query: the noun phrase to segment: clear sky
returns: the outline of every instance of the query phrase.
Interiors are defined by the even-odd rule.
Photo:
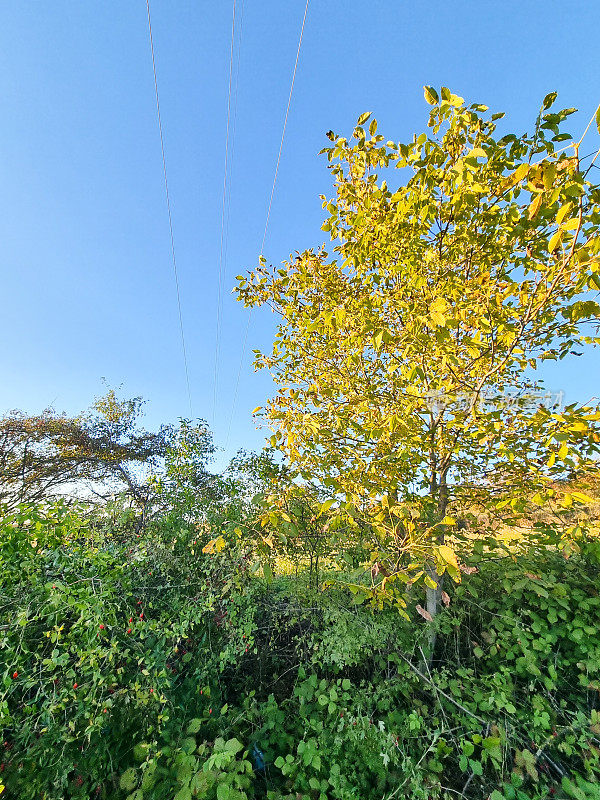
[[[145,0],[21,0],[0,6],[0,198],[1,348],[0,413],[16,407],[35,413],[50,405],[74,414],[104,391],[102,378],[128,396],[141,395],[148,400],[146,425],[151,427],[189,415],[179,329],[156,114]],[[404,140],[425,129],[428,114],[422,84],[445,85],[468,100],[507,112],[507,126],[516,131],[530,129],[544,94],[557,89],[561,105],[580,108],[568,130],[580,134],[600,99],[600,4],[594,0],[431,0],[421,3],[398,0],[311,0],[265,248],[266,258],[275,264],[292,252],[322,243],[320,193],[330,193],[330,178],[320,151],[328,129],[348,136],[359,113],[372,109],[386,138]],[[224,264],[222,329],[216,405],[213,409],[216,317],[232,3],[224,0],[151,0],[152,22],[194,416],[208,419],[218,446],[227,446],[219,465],[239,447],[260,448],[265,434],[256,430],[250,411],[269,397],[269,376],[252,372],[252,348],[269,348],[276,320],[268,313],[253,313],[233,418],[232,403],[248,312],[230,294],[237,274],[257,264],[305,0],[243,0],[238,0],[239,78],[232,108],[229,210]],[[546,370],[548,387],[564,391],[568,402],[599,394],[600,351]]]

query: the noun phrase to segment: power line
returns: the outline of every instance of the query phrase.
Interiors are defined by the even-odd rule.
[[[230,50],[227,113],[224,167],[221,212],[220,251],[219,258],[217,308],[213,390],[213,426],[216,420],[216,416],[218,385],[218,372],[221,330],[224,262],[226,249],[226,215],[228,218],[228,206],[226,211],[228,181],[229,149],[231,114],[232,90],[236,19],[236,0],[233,1]],[[236,107],[237,91],[234,91],[234,116]],[[238,72],[239,70],[239,54],[241,46],[241,40],[238,49]]]
[[[279,149],[271,190],[260,251],[261,256],[263,254],[277,179],[283,148],[286,130],[301,48],[306,19],[310,0],[306,0],[292,76]],[[241,372],[246,353],[248,336],[252,314],[252,309],[250,309],[247,319],[242,348],[234,389],[232,405],[225,442],[225,450],[228,446],[233,418],[237,402]]]
[[[287,105],[285,115],[278,155],[269,202],[261,247],[261,256],[263,253],[265,241],[270,218],[271,210],[283,147],[288,118],[289,114],[297,69],[309,2],[309,0],[306,1],[297,50],[292,77]]]
[[[190,413],[190,417],[193,417],[192,403],[186,347],[180,295],[180,291],[174,241],[171,206],[168,185],[164,141],[161,118],[154,49],[151,20],[149,0],[146,0],[149,35],[155,91],[158,125],[160,137],[164,182],[169,225],[172,260],[175,282],[181,340],[186,382]]]

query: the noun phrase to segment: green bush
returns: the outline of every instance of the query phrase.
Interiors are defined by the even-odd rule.
[[[436,618],[437,646],[430,664],[422,656],[429,622],[401,620],[393,609],[374,612],[337,587],[316,592],[300,579],[262,580],[252,574],[252,558],[226,526],[214,528],[227,546],[202,554],[209,532],[181,522],[172,512],[141,536],[97,530],[84,510],[60,505],[44,509],[24,507],[4,518],[0,527],[0,715],[4,753],[0,767],[6,797],[18,800],[80,800],[91,798],[247,800],[365,800],[378,798],[534,800],[551,797],[594,800],[600,775],[600,670],[598,554],[592,543],[569,559],[548,549],[479,561],[479,571],[451,590],[450,606]]]

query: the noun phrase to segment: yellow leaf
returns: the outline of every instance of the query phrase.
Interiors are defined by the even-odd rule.
[[[561,226],[563,230],[567,231],[576,229],[579,224],[579,219],[580,218],[576,217],[571,218]]]
[[[456,556],[454,552],[451,548],[446,545],[440,545],[438,548],[438,552],[442,560],[448,564],[454,566],[457,570],[459,569],[457,560]]]
[[[437,589],[438,584],[431,578],[427,575],[424,577],[424,581],[425,585],[434,590]]]
[[[540,192],[531,203],[528,210],[528,219],[530,220],[534,218],[538,212],[542,203],[543,196]]]
[[[556,219],[557,225],[561,223],[569,211],[570,211],[571,205],[570,203],[562,206],[557,213]]]
[[[438,298],[432,302],[430,306],[430,317],[434,324],[441,327],[446,324],[446,318],[445,313],[447,309],[447,302],[442,298]]]
[[[221,536],[218,537],[210,541],[203,547],[202,552],[206,554],[212,554],[214,551],[219,552],[225,548],[226,544],[225,539]]]
[[[554,233],[549,242],[548,246],[548,250],[551,254],[557,248],[562,238],[562,233],[564,232],[560,229]]]
[[[571,491],[571,495],[580,502],[585,503],[593,503],[597,501],[594,498],[581,492],[577,491]]]
[[[582,432],[587,430],[588,428],[587,424],[585,422],[579,421],[570,426],[571,430],[575,432]]]
[[[566,443],[563,443],[560,448],[558,452],[558,457],[559,459],[564,461],[564,460],[567,456],[568,455],[569,449]]]
[[[438,95],[434,88],[429,86],[424,86],[424,96],[427,103],[431,105],[435,105],[439,100]]]
[[[517,183],[523,179],[528,173],[530,168],[530,164],[521,164],[515,171],[512,177],[514,183]]]

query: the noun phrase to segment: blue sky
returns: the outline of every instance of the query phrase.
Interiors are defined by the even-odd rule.
[[[0,13],[0,262],[2,281],[0,413],[16,407],[35,413],[50,405],[74,414],[104,391],[102,378],[128,396],[141,395],[148,400],[146,425],[151,427],[189,415],[179,331],[144,0],[25,1],[3,4]],[[579,134],[600,100],[600,4],[588,0],[477,2],[374,0],[368,3],[311,0],[265,249],[268,260],[276,264],[292,252],[322,243],[320,193],[330,193],[330,178],[320,151],[328,129],[347,136],[361,111],[373,110],[385,137],[401,141],[426,128],[427,111],[422,84],[445,85],[468,100],[507,112],[507,125],[517,131],[530,128],[543,95],[557,89],[561,105],[580,108],[568,129]],[[228,447],[217,462],[221,466],[238,447],[259,448],[265,435],[256,429],[250,411],[269,397],[269,376],[252,371],[251,349],[269,349],[276,320],[268,313],[253,313],[234,416],[231,406],[248,314],[230,293],[237,274],[257,264],[305,0],[245,0],[239,46],[239,69],[229,165],[230,190],[216,415],[213,410],[215,335],[232,2],[151,0],[152,21],[194,415],[209,420],[217,445]],[[600,352],[546,369],[547,385],[565,392],[567,402],[599,395]]]

